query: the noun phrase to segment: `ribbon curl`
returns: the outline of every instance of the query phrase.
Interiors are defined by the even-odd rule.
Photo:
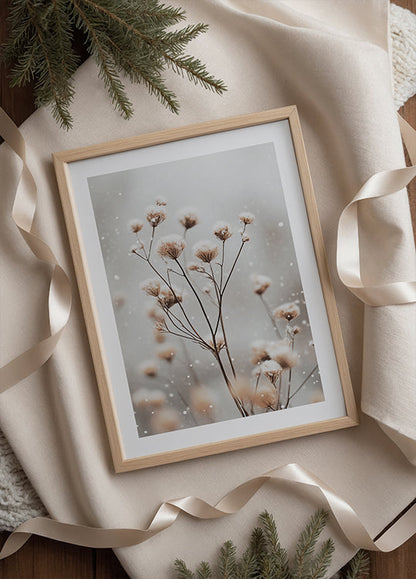
[[[33,177],[26,163],[26,148],[24,139],[20,131],[4,110],[0,107],[0,135],[22,161],[22,169],[19,178],[12,213],[13,219],[26,243],[37,258],[53,266],[53,271],[49,288],[48,309],[50,336],[40,341],[4,366],[0,368],[0,393],[15,385],[41,367],[52,355],[63,331],[68,321],[71,308],[71,288],[68,276],[60,265],[48,244],[37,235],[33,230],[37,204],[37,188]]]
[[[358,211],[358,205],[360,201],[385,197],[393,194],[405,188],[416,175],[416,132],[399,114],[398,116],[403,140],[408,151],[413,166],[404,168],[377,173],[368,180],[352,200],[344,209],[339,220],[337,242],[337,263],[338,275],[346,287],[364,303],[371,306],[384,306],[405,304],[416,302],[416,280],[399,281],[375,285],[365,284],[362,280],[360,268],[360,253]]]
[[[81,546],[93,548],[121,548],[140,544],[171,526],[176,520],[181,512],[198,519],[214,519],[234,514],[244,507],[247,503],[264,484],[270,480],[290,482],[317,488],[324,496],[344,534],[352,545],[369,550],[389,552],[394,549],[411,537],[416,526],[416,505],[404,514],[395,525],[385,532],[380,539],[373,540],[353,508],[332,489],[312,473],[298,464],[293,463],[275,468],[236,487],[226,495],[214,506],[199,498],[190,496],[165,502],[160,506],[147,529],[105,529],[64,523],[45,517],[32,518],[21,525],[9,536],[0,553],[0,560],[16,552],[34,534]]]

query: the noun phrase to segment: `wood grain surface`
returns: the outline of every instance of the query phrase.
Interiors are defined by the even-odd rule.
[[[0,563],[0,579],[124,579],[128,577],[111,550],[107,549],[99,550],[84,548],[52,541],[38,537],[32,537],[20,551]],[[371,579],[416,579],[416,574],[416,536],[391,553],[371,553]],[[7,71],[1,66],[0,73],[0,104],[19,126],[34,110],[32,87],[10,90],[8,86]],[[400,111],[404,117],[412,126],[416,128],[416,97],[413,97]],[[0,0],[0,45],[4,40],[7,33],[6,17],[9,0]],[[408,189],[414,225],[416,225],[416,179]],[[416,0],[395,0],[395,3],[416,13]],[[5,541],[8,534],[3,532],[0,536],[0,547]]]

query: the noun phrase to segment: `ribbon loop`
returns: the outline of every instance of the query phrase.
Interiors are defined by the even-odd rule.
[[[384,306],[405,304],[416,302],[416,280],[411,280],[373,284],[364,283],[361,276],[360,259],[359,226],[357,208],[360,201],[373,200],[391,195],[405,188],[416,175],[416,132],[399,114],[399,122],[406,147],[413,166],[399,169],[380,172],[370,177],[353,199],[344,209],[339,220],[337,242],[337,264],[338,274],[341,280],[348,289],[362,301],[369,306]]]

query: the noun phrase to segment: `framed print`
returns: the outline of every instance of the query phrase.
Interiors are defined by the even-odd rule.
[[[215,121],[54,154],[54,162],[115,468],[119,472],[194,458],[356,425],[357,415],[296,106],[279,109]]]

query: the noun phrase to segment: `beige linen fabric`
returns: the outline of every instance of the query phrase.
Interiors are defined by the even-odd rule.
[[[367,411],[404,435],[416,437],[414,421],[416,371],[410,353],[415,347],[416,306],[365,309],[337,280],[335,269],[336,223],[343,207],[373,172],[403,166],[403,155],[392,95],[387,40],[388,3],[384,0],[352,0],[342,3],[331,0],[273,2],[234,0],[180,0],[192,22],[202,20],[212,25],[208,34],[194,42],[192,50],[206,61],[211,71],[225,79],[231,90],[221,99],[175,77],[170,80],[185,106],[180,117],[172,116],[138,86],[129,89],[136,106],[135,120],[125,123],[113,111],[90,60],[76,74],[77,96],[74,104],[75,128],[69,134],[58,130],[47,110],[39,110],[21,127],[28,144],[29,165],[39,188],[38,228],[72,278],[75,299],[71,319],[52,359],[38,373],[1,395],[0,424],[50,515],[59,520],[105,527],[145,527],[162,500],[193,494],[213,502],[242,481],[278,465],[294,461],[312,470],[344,497],[360,514],[369,531],[375,534],[414,498],[415,470],[372,420],[364,415],[357,428],[121,475],[114,475],[50,156],[50,152],[185,124],[292,104],[298,105],[329,258],[353,382],[358,396],[364,367],[363,398]],[[319,502],[316,492],[273,483],[266,486],[239,514],[225,519],[204,522],[181,517],[172,527],[142,545],[116,552],[131,578],[168,577],[172,562],[177,555],[192,563],[204,558],[212,559],[220,543],[230,537],[243,545],[258,513],[266,507],[276,515],[283,540],[292,543],[303,524]],[[3,364],[47,333],[46,316],[48,269],[31,256],[11,221],[10,212],[19,164],[6,147],[1,147],[0,168],[4,193],[1,200],[3,258],[2,269],[2,325],[8,330],[2,353]],[[365,266],[367,279],[379,280],[383,269],[389,280],[407,278],[414,263],[414,248],[406,191],[360,209],[360,222],[367,233],[363,237],[364,256],[377,233],[378,258]],[[339,546],[331,570],[335,570],[354,553],[334,524],[329,530]],[[396,230],[395,246],[387,246],[382,232],[388,225]]]

